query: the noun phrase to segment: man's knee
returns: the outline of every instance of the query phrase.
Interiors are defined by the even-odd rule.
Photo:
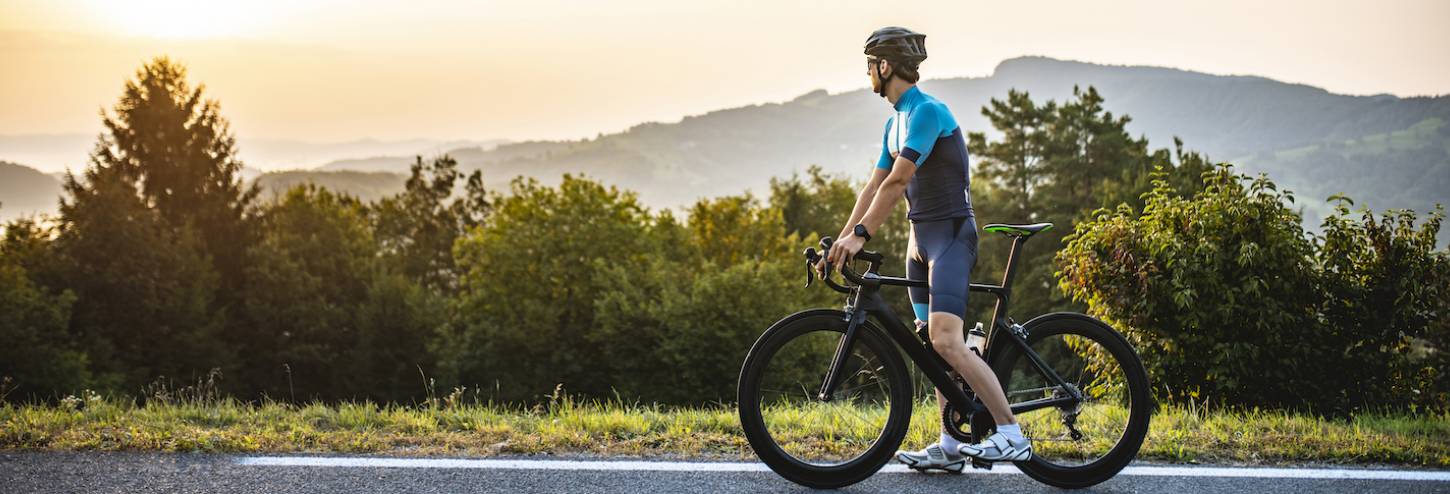
[[[930,316],[929,328],[932,345],[938,354],[945,355],[965,351],[965,341],[963,335],[963,322],[961,318],[952,314],[943,312],[932,312]]]
[[[952,354],[959,353],[965,346],[964,341],[954,341],[950,338],[940,337],[932,338],[932,344],[935,351],[940,355],[945,357]]]

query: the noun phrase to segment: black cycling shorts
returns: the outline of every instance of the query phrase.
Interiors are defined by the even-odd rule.
[[[912,223],[907,259],[907,277],[911,279],[925,279],[929,281],[929,288],[910,287],[908,291],[917,319],[927,321],[927,312],[946,312],[965,319],[966,305],[968,297],[969,276],[977,255],[978,239],[974,217],[969,217]]]

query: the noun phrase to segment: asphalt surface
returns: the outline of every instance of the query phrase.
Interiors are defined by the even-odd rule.
[[[265,492],[270,493],[438,492],[499,493],[536,492],[813,492],[768,472],[691,472],[449,468],[400,468],[245,465],[237,455],[77,452],[7,452],[0,453],[0,493],[104,492],[141,493]],[[1203,492],[1310,493],[1326,492],[1450,493],[1450,482],[1443,481],[1129,476],[1123,474],[1102,484],[1076,492],[1113,493]],[[948,474],[882,473],[840,492],[943,493],[972,492],[1063,493],[1020,474]]]

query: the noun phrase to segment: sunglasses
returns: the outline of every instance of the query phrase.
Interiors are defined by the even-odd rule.
[[[866,62],[866,65],[868,69],[873,67],[879,64],[882,60],[881,58],[869,57]]]

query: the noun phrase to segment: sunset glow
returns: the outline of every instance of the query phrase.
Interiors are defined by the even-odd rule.
[[[254,1],[218,2],[179,0],[144,0],[122,1],[92,0],[89,5],[97,19],[121,35],[167,38],[206,38],[254,35],[256,29],[278,13],[281,2]]]
[[[93,134],[101,129],[96,110],[113,103],[124,81],[142,62],[163,54],[186,65],[192,78],[220,101],[238,136],[321,141],[360,139],[577,139],[621,131],[644,122],[670,121],[715,110],[791,99],[819,88],[838,93],[867,87],[861,67],[861,43],[870,31],[883,25],[904,25],[927,34],[932,57],[922,66],[925,79],[988,76],[1001,61],[1029,54],[1106,64],[1166,66],[1217,74],[1253,74],[1349,94],[1427,95],[1450,92],[1450,1],[1408,0],[1388,9],[1377,1],[1337,1],[1332,9],[1310,0],[1183,2],[1125,0],[1091,5],[1069,1],[1010,3],[975,1],[915,2],[700,2],[519,0],[395,2],[363,0],[58,0],[36,1],[0,0],[0,54],[6,76],[0,79],[0,134]]]

